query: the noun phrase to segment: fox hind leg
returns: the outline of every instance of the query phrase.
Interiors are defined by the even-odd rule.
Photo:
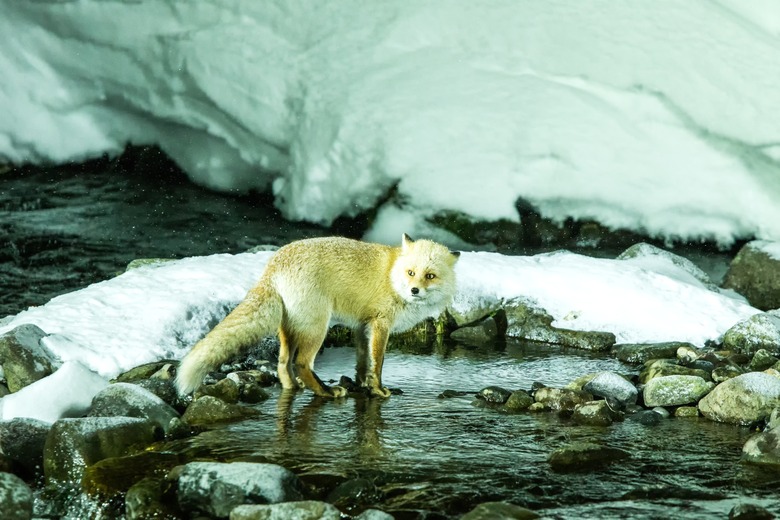
[[[330,387],[323,382],[313,370],[313,366],[315,358],[323,343],[327,330],[327,322],[319,334],[307,334],[290,330],[285,331],[286,335],[297,348],[294,363],[298,375],[306,387],[310,389],[317,395],[325,397],[341,397],[346,395],[346,389],[339,386]]]
[[[369,363],[368,344],[367,327],[364,325],[360,325],[354,329],[352,338],[354,346],[356,350],[356,383],[360,386],[366,386],[368,375]]]
[[[280,327],[278,333],[280,343],[280,347],[278,361],[277,373],[283,389],[288,390],[295,390],[301,388],[296,379],[296,375],[293,369],[293,361],[297,354],[296,349],[297,345],[291,341],[291,339],[285,331],[284,327]]]

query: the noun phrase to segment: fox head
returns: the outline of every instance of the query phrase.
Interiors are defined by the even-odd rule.
[[[451,251],[443,245],[427,240],[412,240],[407,234],[403,234],[401,252],[394,264],[391,273],[391,281],[394,289],[407,303],[433,305],[448,302],[453,296],[455,292],[455,279],[454,266],[461,253]]]

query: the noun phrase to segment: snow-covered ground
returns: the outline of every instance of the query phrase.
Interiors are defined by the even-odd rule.
[[[780,238],[780,24],[780,8],[775,1],[704,0],[542,1],[490,0],[394,1],[390,2],[285,0],[180,2],[174,0],[1,2],[0,12],[0,162],[59,162],[121,151],[126,143],[159,143],[196,182],[219,189],[272,189],[285,216],[326,223],[370,208],[395,184],[399,195],[384,206],[377,222],[384,229],[400,215],[415,223],[442,209],[460,210],[481,219],[516,218],[515,201],[522,196],[549,218],[593,218],[609,226],[631,228],[670,238],[709,237],[728,245],[737,237]]]
[[[179,358],[241,299],[262,273],[272,252],[260,252],[192,258],[134,269],[112,279],[52,299],[48,304],[22,312],[0,325],[0,334],[22,324],[33,323],[50,335],[41,342],[69,365],[73,378],[55,374],[0,400],[0,417],[6,419],[20,415],[30,415],[50,421],[57,405],[76,413],[81,409],[67,399],[90,402],[82,394],[96,392],[101,388],[78,367],[77,362],[107,378],[143,363],[166,358]],[[457,265],[458,291],[453,306],[460,311],[493,306],[513,298],[523,298],[548,311],[560,328],[614,332],[619,342],[657,342],[677,340],[702,345],[708,340],[717,340],[736,322],[759,312],[731,293],[712,290],[693,273],[652,251],[632,259],[620,260],[597,259],[564,252],[527,257],[507,256],[494,253],[463,253]],[[36,405],[46,394],[69,397],[43,407]]]

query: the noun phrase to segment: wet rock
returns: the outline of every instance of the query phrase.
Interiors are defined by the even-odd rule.
[[[135,259],[129,262],[126,267],[124,271],[128,271],[142,267],[157,267],[176,260],[171,258],[142,258],[138,259]]]
[[[764,349],[759,349],[753,356],[748,366],[748,371],[754,371],[756,372],[765,370],[775,365],[780,359],[770,353]]]
[[[624,404],[633,404],[637,402],[638,392],[634,385],[618,374],[604,371],[597,374],[587,383],[583,386],[583,390],[595,396],[607,398],[613,398]]]
[[[693,346],[686,345],[678,348],[676,354],[676,356],[680,363],[687,366],[696,361],[702,356],[702,352],[697,349]]]
[[[647,243],[639,243],[629,247],[615,259],[622,260],[633,260],[638,265],[653,271],[662,273],[666,272],[664,263],[669,264],[686,272],[694,279],[710,290],[717,291],[717,285],[713,283],[708,275],[701,269],[688,259]]]
[[[576,406],[572,415],[572,420],[576,423],[581,425],[598,426],[608,426],[621,416],[620,414],[610,408],[606,400],[599,400],[585,403]]]
[[[714,382],[718,384],[743,374],[746,372],[737,367],[732,365],[722,365],[715,368],[712,373],[712,378]]]
[[[643,398],[646,406],[652,407],[657,406],[676,406],[696,403],[713,389],[714,384],[696,376],[680,375],[673,375],[654,378],[647,382],[643,391]]]
[[[470,394],[471,392],[453,390],[451,389],[446,389],[436,397],[440,399],[445,399],[457,397],[462,397]]]
[[[513,392],[497,386],[489,386],[478,391],[475,397],[478,399],[490,404],[504,404],[508,400],[512,393]]]
[[[119,375],[113,382],[136,383],[154,377],[162,379],[170,379],[170,376],[164,375],[170,373],[171,368],[176,366],[178,362],[170,360],[163,360],[137,366]]]
[[[90,495],[97,495],[105,497],[113,497],[125,492],[135,483],[145,478],[154,477],[161,478],[181,462],[177,454],[166,452],[146,451],[132,455],[106,458],[87,467],[84,471],[81,483],[83,491]]]
[[[760,313],[743,320],[734,325],[724,334],[723,343],[725,348],[740,353],[751,355],[755,354],[758,350],[763,349],[774,355],[780,354],[780,317],[766,313]]]
[[[376,509],[367,509],[358,515],[353,517],[354,520],[394,520],[393,516],[383,511]]]
[[[511,393],[511,394],[504,404],[503,408],[509,412],[517,412],[526,410],[534,403],[534,399],[526,392],[522,390],[518,390]]]
[[[616,358],[622,361],[630,363],[644,363],[651,359],[675,358],[677,351],[680,347],[684,347],[695,348],[692,344],[683,342],[664,342],[662,343],[630,344],[618,344],[613,346],[611,351]]]
[[[544,387],[537,390],[534,394],[534,398],[536,402],[542,405],[548,410],[566,412],[573,412],[576,406],[593,400],[592,394],[582,391]]]
[[[554,450],[547,459],[553,469],[557,471],[579,471],[592,469],[606,465],[629,458],[630,454],[625,450],[588,443],[576,443]]]
[[[219,518],[226,518],[235,507],[245,504],[264,504],[297,501],[302,499],[302,486],[297,476],[283,467],[273,464],[235,462],[237,463],[191,462],[182,467],[177,484],[178,501],[182,510],[189,513],[203,513]]]
[[[748,425],[761,421],[770,416],[774,408],[780,406],[780,378],[761,372],[750,372],[730,379],[716,386],[708,395],[701,399],[698,406],[703,416],[715,421],[744,425]]]
[[[47,437],[44,449],[44,473],[48,482],[76,483],[80,481],[86,467],[106,458],[126,455],[132,446],[148,446],[163,436],[159,426],[149,420],[126,417],[87,417],[89,418],[62,419],[54,423]]]
[[[743,459],[748,462],[780,466],[780,432],[777,428],[771,430],[765,431],[750,438],[745,444],[742,449]]]
[[[251,408],[239,405],[227,403],[217,398],[210,396],[204,396],[199,399],[193,401],[182,416],[182,420],[191,425],[205,425],[223,422],[230,422],[258,416],[259,412]]]
[[[712,371],[714,370],[716,365],[712,362],[704,359],[699,359],[684,365],[693,370],[703,371],[708,377],[701,376],[708,380],[710,380]],[[690,374],[693,375],[698,375],[696,374]]]
[[[728,515],[729,520],[773,520],[776,516],[764,508],[755,504],[738,504],[732,508]]]
[[[226,377],[214,384],[207,384],[203,385],[196,390],[193,397],[196,400],[203,396],[211,396],[228,403],[234,404],[238,402],[239,396],[239,386],[235,381]]]
[[[264,365],[262,369],[257,369],[231,372],[227,377],[241,384],[241,382],[249,382],[246,378],[250,378],[262,387],[268,387],[273,385],[278,382],[276,375],[268,370]]]
[[[33,516],[33,495],[31,490],[25,482],[15,475],[8,473],[0,473],[0,508],[3,520],[30,520]]]
[[[673,361],[665,359],[659,359],[652,361],[648,361],[646,365],[639,375],[639,382],[645,384],[654,378],[677,375],[696,376],[709,381],[713,378],[710,372],[689,366],[680,365]]]
[[[684,418],[693,418],[699,416],[699,411],[697,407],[693,406],[681,406],[676,409],[674,413],[675,417]]]
[[[653,426],[658,424],[662,422],[665,418],[665,416],[653,410],[641,410],[627,417],[628,420],[634,422],[647,426]]]
[[[462,516],[460,520],[529,520],[541,518],[536,512],[520,506],[505,502],[486,502],[477,506],[469,512]]]
[[[490,300],[486,298],[480,298],[479,301],[471,302],[467,305],[462,306],[462,308],[457,308],[450,306],[447,311],[458,327],[467,326],[503,310],[502,302],[497,299]]]
[[[132,383],[145,389],[158,397],[177,411],[183,411],[191,401],[191,397],[180,396],[174,384],[173,380],[153,378],[142,380]]]
[[[179,417],[179,413],[159,397],[138,385],[127,383],[116,383],[107,387],[95,396],[88,417],[115,417],[120,416],[144,418],[150,420],[159,426],[167,434],[172,419]]]
[[[150,519],[171,520],[182,518],[171,506],[166,503],[165,495],[168,487],[168,483],[165,479],[151,478],[144,478],[131,486],[128,490],[125,496],[125,507],[127,520],[145,520]]]
[[[41,339],[46,338],[46,333],[35,325],[26,324],[17,327],[10,331],[0,336],[0,364],[4,373],[9,391],[13,393],[28,385],[53,373],[57,364],[56,357],[45,347],[41,343]]]
[[[273,379],[269,372],[257,370],[252,371],[246,371],[232,372],[227,375],[227,379],[235,382],[238,387],[238,399],[243,402],[250,403],[259,403],[271,397],[263,388],[269,385],[269,375],[271,378],[271,385]]]
[[[351,513],[368,505],[379,502],[382,498],[382,494],[371,480],[364,478],[354,478],[341,483],[327,495],[326,501],[347,513]]]
[[[457,329],[449,335],[452,339],[466,343],[477,345],[483,345],[491,342],[498,338],[503,336],[502,328],[493,316],[490,316],[474,325],[466,326]]]
[[[29,479],[43,472],[43,455],[46,439],[51,428],[50,424],[40,420],[25,418],[18,418],[0,423],[0,450],[13,464],[21,476]]]
[[[301,520],[338,520],[342,517],[340,511],[330,503],[315,501],[299,501],[276,504],[264,505],[242,505],[234,508],[230,514],[230,520],[286,520],[290,519]]]
[[[768,253],[763,249],[771,242],[761,241],[753,241],[743,246],[732,262],[724,278],[723,287],[732,289],[745,296],[753,306],[763,310],[775,309],[780,308],[780,259],[776,258]]]
[[[520,338],[594,351],[608,351],[615,343],[615,335],[609,332],[568,330],[552,326],[553,318],[543,310],[537,308],[522,299],[512,299],[505,304],[504,308],[507,320],[507,336]]]

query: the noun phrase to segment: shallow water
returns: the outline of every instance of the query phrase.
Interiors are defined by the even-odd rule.
[[[419,511],[433,511],[454,518],[481,502],[503,499],[538,511],[548,518],[701,518],[726,517],[733,506],[746,498],[780,512],[773,499],[780,475],[739,463],[741,448],[750,433],[747,429],[713,423],[703,419],[669,419],[653,427],[626,420],[605,428],[577,426],[553,413],[509,414],[472,405],[473,395],[453,398],[437,398],[444,389],[475,391],[493,384],[510,389],[529,389],[534,381],[559,387],[582,375],[603,369],[630,373],[634,368],[602,355],[511,341],[505,348],[472,349],[462,345],[442,346],[429,356],[390,350],[385,363],[385,384],[404,391],[386,400],[356,398],[325,400],[306,393],[275,392],[272,398],[258,406],[262,417],[203,433],[195,438],[168,445],[172,450],[229,461],[273,462],[284,465],[323,490],[323,497],[344,479],[367,478],[377,489],[350,513],[372,506],[391,512],[398,518],[421,518]],[[550,452],[574,441],[589,441],[630,451],[631,458],[591,472],[555,473],[546,461]],[[321,377],[336,380],[355,363],[352,347],[325,349],[315,367]]]

